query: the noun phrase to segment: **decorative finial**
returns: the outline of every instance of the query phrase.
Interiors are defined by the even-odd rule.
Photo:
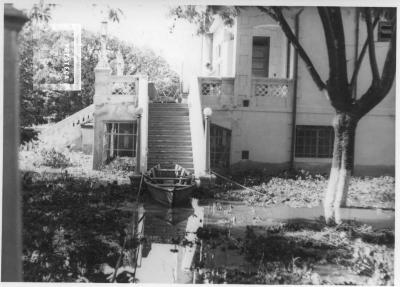
[[[96,67],[97,68],[101,68],[105,69],[106,68],[110,68],[107,57],[106,45],[107,39],[107,21],[102,21],[101,24],[101,49],[100,54],[99,61]]]
[[[124,65],[125,65],[122,54],[120,50],[119,49],[116,55],[116,66],[117,74],[118,76],[122,76],[124,73]]]

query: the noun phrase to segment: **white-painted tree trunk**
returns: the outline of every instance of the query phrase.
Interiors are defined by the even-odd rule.
[[[339,175],[339,168],[335,167],[332,167],[330,173],[328,184],[325,194],[324,205],[324,213],[326,222],[329,223],[333,220],[334,216],[334,205],[338,183]]]
[[[334,148],[332,161],[332,165],[328,184],[325,195],[324,204],[324,210],[325,220],[327,224],[340,224],[342,221],[341,212],[340,208],[346,205],[349,183],[353,166],[355,129],[357,124],[357,121],[347,115],[340,114],[336,116],[333,123],[335,134]]]
[[[350,177],[351,175],[351,171],[349,170],[344,169],[340,169],[339,174],[338,182],[336,190],[335,198],[333,206],[334,212],[334,219],[336,224],[340,224],[342,222],[340,209],[342,205],[341,206],[342,201],[346,201],[347,199],[348,190]]]

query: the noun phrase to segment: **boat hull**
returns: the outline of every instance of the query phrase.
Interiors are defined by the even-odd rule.
[[[193,191],[196,187],[195,183],[187,187],[179,188],[164,188],[145,180],[148,190],[152,198],[159,203],[169,207],[186,205],[190,203],[190,199]]]

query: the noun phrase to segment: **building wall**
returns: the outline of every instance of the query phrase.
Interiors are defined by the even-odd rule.
[[[243,10],[238,16],[235,34],[236,52],[236,60],[233,105],[227,110],[214,108],[213,122],[222,126],[226,125],[228,116],[231,120],[232,137],[231,150],[231,163],[235,164],[241,162],[241,150],[249,150],[251,161],[275,164],[281,166],[289,161],[292,125],[291,127],[292,93],[287,99],[269,99],[252,96],[251,80],[252,44],[252,35],[267,35],[271,36],[270,67],[270,78],[283,78],[294,73],[287,70],[288,65],[292,70],[293,64],[293,50],[288,63],[286,46],[287,40],[274,21],[255,8]],[[360,121],[356,132],[355,173],[376,175],[381,174],[393,174],[395,161],[395,84],[390,92],[382,102]],[[300,57],[299,59],[298,72],[297,105],[297,125],[322,125],[331,126],[334,112],[324,92],[319,91]],[[303,10],[300,17],[300,41],[310,57],[322,79],[327,79],[329,72],[324,34],[317,10],[311,7]],[[356,19],[355,8],[345,8],[342,13],[345,30],[346,45],[349,79],[353,70],[355,58],[356,35],[355,24]],[[307,158],[295,158],[295,166],[325,171],[329,169],[331,159]],[[358,75],[357,98],[361,96],[368,88],[371,78],[367,54]],[[378,42],[376,45],[379,65],[382,70],[384,58],[389,44]],[[366,39],[365,23],[360,19],[359,42],[358,52]],[[294,13],[286,16],[290,25],[294,27]],[[241,106],[244,99],[250,100],[250,105],[247,109]],[[261,105],[260,100],[265,101]]]
[[[106,122],[131,122],[136,121],[136,105],[132,102],[127,102],[125,103],[114,103],[104,104],[96,107],[94,117],[95,120],[94,127],[93,163],[94,169],[99,169],[104,162],[106,158],[104,147],[104,126]]]
[[[235,51],[236,47],[235,43],[236,33],[236,23],[231,27],[224,25],[221,19],[217,19],[214,24],[211,28],[212,34],[212,42],[207,42],[206,45],[212,45],[211,50],[212,50],[211,54],[212,64],[213,70],[211,74],[212,76],[225,77],[233,77],[235,73]],[[203,61],[208,62],[208,55]],[[208,47],[203,47],[204,50],[208,50]],[[203,63],[204,66],[207,63]]]
[[[84,126],[86,127],[81,127],[82,139],[82,144],[81,149],[83,153],[88,154],[92,154],[93,150],[93,143],[94,131],[93,126]]]
[[[394,174],[395,152],[395,83],[391,90],[384,100],[360,121],[356,131],[355,174]],[[324,94],[318,90],[301,59],[299,63],[298,90],[298,110],[297,125],[331,125],[334,114],[333,110]],[[328,66],[325,40],[316,8],[306,8],[300,16],[300,41],[312,60],[323,80],[328,78]],[[342,12],[345,30],[346,48],[346,56],[348,60],[349,79],[354,67],[356,38],[355,23],[356,17],[354,8],[346,8]],[[368,89],[371,79],[368,56],[366,55],[358,76],[357,99]],[[321,166],[325,171],[331,160],[321,159],[314,159],[304,160],[296,159],[297,164],[306,167]],[[376,42],[376,55],[381,70],[388,47],[388,42]],[[360,19],[359,45],[358,52],[362,49],[366,36],[365,23]],[[329,163],[324,166],[322,162]]]

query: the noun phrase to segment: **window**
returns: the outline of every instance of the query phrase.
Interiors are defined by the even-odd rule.
[[[107,156],[107,160],[111,160],[116,157],[136,157],[136,123],[132,122],[110,122],[105,124],[105,151]]]
[[[295,155],[296,157],[319,158],[328,158],[332,157],[334,136],[334,132],[332,126],[296,126],[296,144]]]
[[[226,168],[230,166],[230,150],[231,134],[231,130],[224,128],[214,124],[210,124],[210,163],[212,168],[219,167]]]
[[[249,151],[245,150],[243,150],[242,153],[242,159],[244,160],[248,160],[249,158]]]
[[[249,100],[243,100],[243,107],[249,107],[249,102],[250,104]]]
[[[384,21],[380,21],[378,25],[378,41],[381,42],[385,42],[390,41],[393,31],[393,24],[390,22]]]
[[[269,64],[270,42],[270,37],[262,37],[257,36],[253,37],[252,60],[252,74],[253,76],[264,77],[268,77],[269,69]]]

